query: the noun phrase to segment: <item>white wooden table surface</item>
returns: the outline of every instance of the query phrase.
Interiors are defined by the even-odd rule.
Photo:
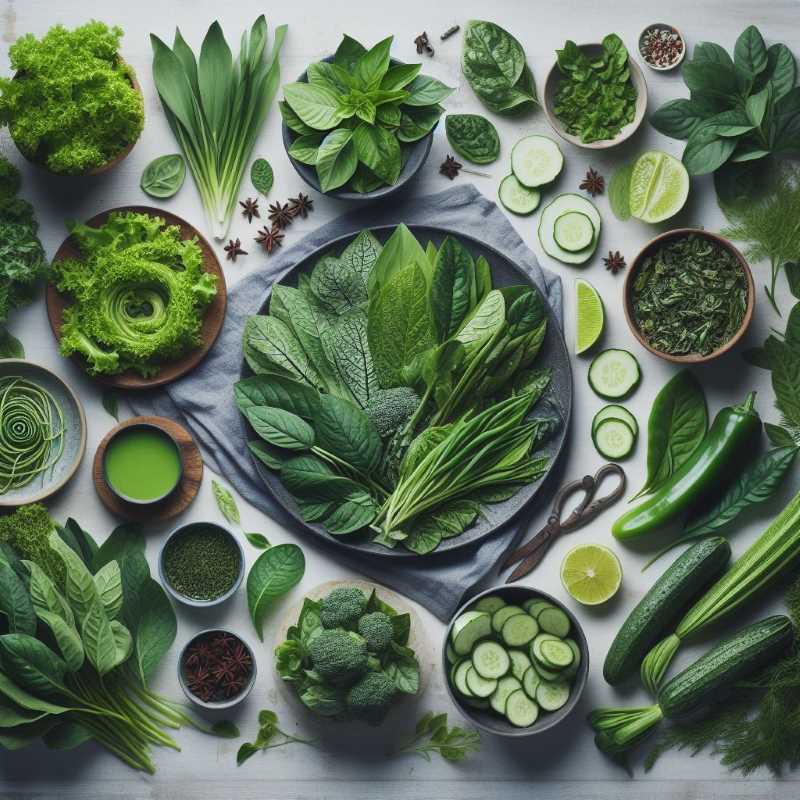
[[[634,781],[597,753],[583,715],[600,702],[642,703],[639,689],[616,695],[602,680],[600,666],[615,630],[666,562],[642,576],[642,555],[615,545],[626,572],[622,590],[607,607],[587,611],[570,600],[560,585],[557,568],[565,551],[578,542],[610,542],[611,511],[590,526],[560,541],[528,582],[564,599],[584,622],[593,661],[588,688],[574,716],[549,735],[513,742],[485,736],[481,752],[461,766],[411,757],[386,758],[387,744],[371,732],[353,737],[330,730],[317,748],[292,746],[255,756],[241,769],[234,764],[238,741],[216,740],[190,730],[176,734],[184,752],[158,751],[156,776],[138,775],[92,744],[68,753],[52,753],[39,746],[0,756],[0,798],[169,798],[173,800],[293,800],[297,798],[397,799],[574,798],[738,798],[799,797],[800,786],[792,775],[776,781],[764,772],[745,779],[729,776],[713,757],[671,753],[646,775],[638,762]],[[46,250],[52,256],[64,236],[64,218],[84,219],[113,206],[149,202],[137,186],[142,169],[155,156],[177,150],[151,81],[150,31],[170,41],[176,24],[195,50],[210,22],[219,19],[230,42],[263,11],[271,25],[290,24],[281,60],[284,82],[299,74],[308,63],[330,53],[345,32],[369,45],[394,32],[394,56],[417,62],[413,38],[426,29],[437,52],[433,60],[423,56],[424,70],[459,89],[446,103],[448,111],[483,111],[459,72],[460,35],[440,43],[439,33],[472,17],[492,19],[513,32],[523,44],[540,91],[556,50],[568,38],[588,43],[616,30],[634,54],[638,31],[655,20],[678,25],[691,45],[706,38],[730,48],[745,25],[756,22],[768,41],[784,41],[800,56],[800,6],[793,0],[669,0],[660,4],[614,0],[493,0],[372,0],[276,2],[185,0],[2,0],[0,69],[8,70],[7,45],[26,32],[42,35],[56,21],[73,27],[95,17],[125,29],[121,52],[137,71],[146,99],[146,124],[143,136],[127,160],[107,175],[83,180],[55,180],[25,165],[23,194],[35,204]],[[512,219],[523,238],[564,281],[567,338],[573,341],[573,278],[584,274],[602,292],[607,312],[606,344],[631,349],[642,362],[644,381],[628,405],[644,426],[653,396],[675,369],[640,349],[628,332],[621,309],[622,275],[613,276],[604,269],[599,255],[618,248],[629,261],[656,230],[640,222],[616,222],[604,197],[597,198],[605,229],[596,258],[580,272],[543,256],[536,237],[536,217]],[[74,516],[101,541],[116,524],[95,495],[89,471],[94,450],[113,422],[100,406],[101,391],[71,363],[59,358],[42,302],[14,316],[11,330],[24,341],[29,358],[55,369],[77,389],[88,411],[88,452],[77,477],[50,505],[56,519]],[[254,645],[260,668],[256,689],[235,716],[245,737],[253,737],[259,708],[276,708],[286,730],[307,732],[313,728],[278,691],[271,667],[271,638],[281,607],[269,618],[264,646],[255,639],[242,593],[212,615],[178,608],[179,636],[158,672],[156,690],[179,697],[175,666],[178,650],[194,631],[212,624],[228,624]],[[699,369],[712,412],[756,387],[763,417],[776,420],[767,377],[732,355],[714,366]],[[558,190],[573,191],[589,165],[609,178],[615,166],[648,146],[679,154],[682,145],[645,126],[631,143],[599,155],[562,144],[567,163]],[[571,478],[595,469],[602,462],[590,443],[590,420],[602,403],[586,385],[587,360],[574,358],[575,407],[565,473]],[[270,201],[306,190],[281,147],[279,113],[273,108],[254,152],[273,163],[276,178]],[[492,178],[474,178],[482,193],[495,198],[499,181],[508,171],[509,147],[525,133],[551,133],[541,110],[520,121],[492,117],[501,134],[502,158],[487,168]],[[670,224],[688,223],[718,229],[722,220],[709,178],[695,179],[687,209]],[[796,470],[770,507],[749,515],[731,537],[735,554],[741,552],[799,487]],[[288,605],[317,583],[349,575],[332,559],[303,540],[308,564],[304,580],[281,605]],[[416,710],[390,716],[388,737],[411,729],[420,708],[450,711],[457,720],[438,673]],[[230,234],[241,237],[251,254],[234,264],[223,262],[229,285],[265,263],[250,239],[256,230],[237,215]],[[440,125],[426,169],[413,191],[431,193],[451,185],[437,170],[449,148]],[[316,211],[306,220],[296,221],[287,234],[287,244],[346,209],[345,204],[313,194]],[[651,110],[686,91],[679,76],[646,72]],[[178,195],[163,205],[205,230],[202,212],[190,178]],[[268,519],[242,504],[244,528],[265,533],[273,543],[291,538]],[[207,474],[200,495],[182,520],[218,519]],[[759,287],[756,318],[747,341],[759,344],[775,317]],[[626,467],[632,491],[643,480],[645,441]],[[425,611],[420,612],[428,636],[438,648],[443,626]],[[148,528],[148,553],[152,563],[168,526]],[[770,596],[751,615],[759,617],[779,607],[779,596]],[[14,162],[23,164],[4,131],[3,149]],[[757,284],[764,282],[768,267],[755,265]],[[791,302],[784,282],[779,292],[785,310]],[[540,508],[531,525],[541,525],[548,509]]]

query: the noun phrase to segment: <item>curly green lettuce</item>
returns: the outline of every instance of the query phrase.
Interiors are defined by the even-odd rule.
[[[97,228],[71,222],[68,226],[82,254],[82,260],[57,261],[53,265],[53,280],[57,288],[75,302],[65,310],[60,336],[60,351],[65,357],[77,353],[84,357],[90,374],[113,374],[132,370],[145,377],[154,377],[166,363],[179,358],[201,343],[201,329],[204,312],[216,294],[216,276],[203,271],[201,249],[195,240],[183,240],[178,226],[167,226],[162,218],[142,213],[110,213],[107,223]]]
[[[0,78],[0,120],[7,125],[18,148],[28,159],[45,165],[54,173],[81,174],[106,164],[140,136],[144,121],[143,97],[132,86],[132,69],[119,58],[118,51],[123,30],[93,21],[70,31],[59,25],[52,27],[40,41],[30,34],[21,37],[10,47],[9,55],[15,78]]]

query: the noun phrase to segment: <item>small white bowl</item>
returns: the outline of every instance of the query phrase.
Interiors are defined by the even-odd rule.
[[[641,60],[650,68],[655,71],[666,72],[674,69],[681,64],[685,57],[687,48],[686,41],[682,34],[676,27],[663,23],[654,23],[644,28],[638,38],[637,46]],[[669,64],[662,66],[656,65],[648,61],[642,51],[642,46],[643,40],[646,34],[652,31],[660,31],[666,30],[673,34],[676,34],[683,46],[681,51],[677,59]]]

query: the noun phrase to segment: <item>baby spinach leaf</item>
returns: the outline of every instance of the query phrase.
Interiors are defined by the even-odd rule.
[[[678,139],[687,139],[701,122],[708,118],[708,114],[694,104],[692,100],[684,98],[680,98],[668,102],[663,105],[651,116],[650,121],[654,128],[666,136]]]
[[[366,527],[374,520],[380,509],[371,496],[364,490],[360,488],[348,494],[341,502],[335,502],[322,519],[322,523],[332,535],[341,535],[351,533]]]
[[[271,546],[269,541],[263,534],[254,532],[246,532],[245,536],[248,542],[254,547],[261,549],[267,549]]]
[[[70,672],[77,673],[81,668],[85,659],[85,652],[81,638],[73,626],[69,624],[58,614],[47,610],[37,610],[37,615],[51,630],[53,637]]]
[[[146,684],[153,672],[173,643],[177,632],[177,619],[167,596],[160,584],[149,575],[139,589],[136,610],[137,617],[135,624],[131,626],[133,636],[135,660],[142,683]]]
[[[758,75],[767,68],[768,62],[767,49],[761,34],[754,25],[750,25],[739,35],[734,48],[734,67],[751,79]]]
[[[11,566],[4,561],[0,559],[0,614],[5,615],[8,623],[8,628],[11,633],[23,633],[33,635],[36,630],[36,616],[31,598],[22,581],[17,575]]]
[[[260,440],[253,440],[248,443],[248,448],[253,455],[262,463],[270,469],[280,471],[283,465],[283,458],[279,449],[275,448]]]
[[[352,140],[353,136],[353,130],[340,128],[328,134],[320,145],[317,155],[316,167],[320,181],[321,191],[328,192],[345,184],[353,175],[358,163],[358,158],[355,146]]]
[[[341,105],[337,94],[329,88],[308,83],[298,82],[288,84],[283,87],[286,101],[300,120],[314,130],[324,131],[335,128],[344,117]]]
[[[142,174],[140,184],[142,190],[147,194],[155,198],[164,199],[171,197],[176,194],[183,184],[186,173],[186,164],[181,154],[171,154],[158,157],[150,162],[145,168]]]
[[[272,406],[291,412],[307,420],[314,417],[318,409],[319,395],[317,391],[306,384],[282,375],[257,375],[239,381],[234,387],[234,395],[238,408],[243,412],[253,406]]]
[[[765,78],[772,84],[773,100],[777,101],[784,96],[794,87],[796,79],[796,63],[793,55],[787,46],[776,42],[767,49],[768,67],[760,77]]]
[[[247,576],[246,587],[249,612],[259,639],[263,640],[262,623],[270,601],[284,595],[300,581],[305,571],[305,561],[302,550],[295,544],[279,544],[268,549],[256,560]]]
[[[428,261],[425,252],[415,237],[405,224],[401,223],[395,229],[383,246],[368,276],[367,283],[370,298],[392,277],[405,267],[411,264],[418,264],[425,273],[431,266]]]
[[[30,574],[29,592],[31,601],[36,612],[43,611],[51,612],[64,619],[69,625],[74,626],[74,615],[69,605],[50,579],[38,564],[27,560],[23,562]]]
[[[101,603],[110,619],[115,619],[121,610],[123,599],[122,579],[119,564],[115,561],[110,561],[94,574],[93,578]]]
[[[686,369],[678,373],[663,387],[654,400],[648,422],[647,478],[644,485],[633,498],[656,492],[689,457],[705,436],[708,426],[708,418],[705,397],[702,387],[692,373]]]
[[[472,299],[475,294],[475,270],[472,257],[463,245],[454,237],[448,235],[437,252],[430,290],[430,302],[434,329],[439,342],[444,342],[458,331],[472,307]]]
[[[0,326],[0,358],[24,358],[25,354],[24,347],[21,341],[12,335],[4,326]]]
[[[291,450],[306,450],[314,444],[314,429],[300,417],[296,415],[278,408],[258,406],[249,408],[245,411],[245,415],[257,434],[267,442],[276,446]]]
[[[92,739],[92,733],[86,728],[74,721],[67,719],[57,725],[42,736],[43,741],[49,750],[70,750],[79,746]]]
[[[390,642],[389,660],[385,668],[386,674],[393,682],[398,691],[408,694],[415,694],[419,691],[420,683],[420,675],[419,664],[413,650],[407,647],[402,646],[395,642]]]
[[[459,155],[475,164],[486,164],[494,162],[498,158],[500,151],[500,141],[498,133],[495,127],[489,120],[482,116],[474,114],[448,114],[445,120],[446,135],[449,142]]]
[[[217,506],[227,521],[237,525],[241,524],[240,513],[235,500],[231,492],[212,478],[212,490]]]
[[[725,137],[717,134],[714,129],[706,122],[696,128],[690,136],[683,154],[682,161],[691,175],[700,175],[713,172],[726,162],[736,148],[737,141],[736,137]]]
[[[5,676],[25,690],[46,697],[69,695],[64,682],[67,669],[66,663],[42,642],[32,636],[21,633],[11,633],[0,636],[0,650]]]
[[[51,549],[55,550],[65,564],[66,570],[64,589],[67,599],[78,620],[82,624],[84,619],[91,611],[94,605],[100,603],[99,595],[91,574],[84,563],[70,547],[63,542],[58,533],[54,531],[50,534],[48,541]]]
[[[84,618],[81,627],[81,637],[84,647],[86,657],[100,675],[104,675],[116,665],[116,643],[109,619],[101,603],[95,601]]]
[[[382,387],[400,385],[402,367],[412,362],[415,356],[427,350],[434,342],[434,335],[431,325],[427,281],[421,268],[413,263],[389,279],[370,303],[368,322],[368,337],[377,375]],[[421,248],[417,244],[423,260],[427,261]]]
[[[367,124],[361,124],[353,131],[353,140],[358,160],[365,164],[370,170],[388,184],[394,184],[399,176],[402,165],[400,147],[394,134],[383,128]]]
[[[0,672],[0,694],[14,702],[19,707],[27,710],[44,712],[49,714],[58,715],[70,710],[69,708],[46,700],[43,698],[30,693],[12,681],[10,677],[4,672]]]
[[[380,439],[374,425],[363,411],[348,401],[328,395],[323,395],[320,399],[320,412],[313,422],[317,446],[336,456],[362,472],[368,475],[377,467],[381,453]]]

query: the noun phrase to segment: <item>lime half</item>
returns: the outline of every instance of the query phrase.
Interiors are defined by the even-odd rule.
[[[618,557],[607,547],[594,544],[577,545],[565,555],[561,568],[561,581],[568,593],[577,601],[585,605],[597,605],[607,601],[617,593],[622,580],[622,569]]]
[[[688,196],[690,183],[689,174],[680,160],[660,151],[648,151],[640,156],[634,164],[629,185],[629,199],[630,211],[633,216],[650,223],[656,223],[674,216],[684,205]]]
[[[601,298],[596,289],[587,281],[583,279],[575,279],[576,325],[575,354],[580,354],[591,348],[599,340],[604,328],[604,311]]]

